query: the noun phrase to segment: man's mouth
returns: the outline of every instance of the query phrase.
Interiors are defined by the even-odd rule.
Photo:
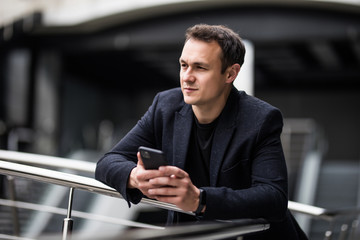
[[[190,93],[188,92],[193,92],[197,90],[196,88],[188,87],[184,87],[184,91]]]
[[[186,90],[192,91],[197,90],[197,87],[185,86],[184,85],[183,89]]]

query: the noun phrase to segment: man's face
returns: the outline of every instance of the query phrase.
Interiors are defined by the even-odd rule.
[[[225,90],[229,85],[226,77],[228,73],[228,69],[222,75],[221,70],[222,65],[220,57],[222,53],[221,49],[217,42],[213,41],[209,43],[193,39],[189,39],[185,44],[180,58],[179,60],[181,69],[180,70],[180,83],[185,103],[198,107],[210,108],[216,104],[221,104],[226,101]]]

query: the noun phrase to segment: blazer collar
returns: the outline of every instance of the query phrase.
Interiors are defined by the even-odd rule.
[[[226,104],[219,118],[219,121],[215,131],[212,148],[210,163],[210,186],[216,186],[218,175],[229,143],[234,132],[234,128],[236,127],[236,120],[238,111],[237,96],[238,90],[233,87],[229,96]],[[191,105],[185,104],[183,108],[178,112],[176,112],[175,119],[173,144],[174,148],[173,157],[173,164],[178,167],[184,169],[188,150],[193,122],[193,113]]]
[[[221,166],[225,158],[226,151],[228,150],[228,146],[233,135],[234,131],[236,127],[236,121],[238,110],[238,105],[236,100],[237,98],[237,92],[236,88],[233,88],[229,96],[226,104],[221,114],[219,119],[218,124],[215,130],[213,142],[212,147],[210,163],[210,186],[216,186],[217,181]]]
[[[185,169],[185,162],[188,150],[190,140],[192,124],[193,124],[193,114],[191,106],[192,105],[184,104],[184,107],[180,111],[175,113],[174,133],[173,142],[174,151],[173,152],[173,164],[181,169]]]

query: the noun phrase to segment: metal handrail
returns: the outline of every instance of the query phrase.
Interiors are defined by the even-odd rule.
[[[356,216],[360,214],[360,208],[350,208],[340,209],[330,210],[323,208],[313,206],[296,202],[292,201],[288,201],[288,207],[291,211],[299,213],[301,213],[314,217],[321,218],[325,220],[331,221],[336,218],[345,217],[349,217]]]
[[[114,189],[92,178],[38,167],[28,165],[46,166],[52,168],[68,169],[90,173],[94,174],[96,164],[79,160],[46,156],[42,155],[26,153],[22,153],[11,151],[0,150],[0,174],[4,174],[10,176],[16,176],[64,186],[71,188],[70,192],[68,213],[71,213],[71,207],[72,193],[73,189],[80,189],[114,197],[121,198],[123,197]],[[360,208],[354,208],[330,210],[292,201],[288,201],[288,208],[293,212],[305,214],[309,216],[322,219],[331,222],[340,217],[358,216],[360,213]],[[172,204],[161,202],[152,199],[144,198],[140,202],[160,208],[185,213],[191,215],[195,215],[191,212],[184,211]],[[254,225],[249,226],[249,232],[254,226],[259,232],[269,227],[268,224],[262,225]],[[71,228],[72,220],[67,213],[68,217],[63,220],[66,228],[65,220],[69,222],[69,227]],[[67,233],[63,230],[63,239],[67,239]],[[243,233],[244,227],[238,233]],[[325,235],[332,232],[328,230]],[[20,164],[18,163],[25,163],[29,165]],[[330,237],[325,238],[330,240]]]
[[[120,194],[114,189],[92,178],[52,170],[5,161],[0,161],[0,174],[18,177],[24,177],[30,179],[68,187],[70,188],[69,206],[67,212],[67,216],[64,220],[63,236],[62,240],[70,238],[72,228],[71,211],[72,192],[76,188],[81,189],[114,197],[122,198]],[[176,228],[172,228],[169,233],[169,229],[164,229],[160,232],[153,228],[151,229],[147,229],[143,239],[153,239],[154,236],[165,237],[171,233],[171,236],[183,239],[191,238],[192,239],[201,239],[205,236],[211,237],[215,240],[214,236],[219,237],[231,237],[266,230],[271,226],[265,220],[259,219],[244,219],[230,222],[222,222],[210,223],[194,228],[190,226]],[[183,211],[174,205],[150,199],[144,198],[140,202],[161,208],[181,212],[192,215],[195,215],[191,212]],[[128,239],[139,239],[139,233],[129,232],[127,238]],[[13,207],[26,205],[19,202],[11,201],[14,205],[7,203]],[[201,238],[191,236],[191,234],[201,234]],[[213,232],[214,228],[218,231]],[[149,233],[152,237],[148,237]]]
[[[57,168],[61,168],[78,171],[90,173],[95,173],[96,163],[88,162],[79,160],[57,157],[50,156],[28,153],[18,152],[16,151],[0,150],[0,159],[11,162],[28,164],[30,165],[43,166]]]
[[[79,160],[41,155],[37,154],[17,152],[16,151],[0,150],[0,160],[4,160],[7,162],[1,161],[0,161],[0,169],[1,167],[1,162],[4,167],[1,171],[6,171],[6,168],[13,173],[8,175],[24,177],[29,178],[69,187],[73,187],[114,197],[121,198],[123,197],[114,189],[94,179],[80,176],[68,173],[57,172],[51,170],[26,166],[12,165],[16,163],[24,163],[32,165],[44,166],[88,172],[89,173],[94,173],[96,164]],[[292,201],[288,201],[288,207],[291,211],[308,215],[314,217],[321,218],[327,220],[332,220],[337,217],[344,216],[354,216],[360,214],[360,208],[356,208],[329,210],[324,208],[317,207]],[[178,208],[174,205],[157,201],[151,199],[143,198],[142,203],[149,204],[164,209],[183,212],[192,215],[192,212],[185,212]]]
[[[189,239],[193,240],[216,239],[228,239],[229,237],[240,236],[248,233],[252,233],[262,231],[269,229],[270,225],[265,220],[261,219],[237,219],[239,220],[227,221],[208,222],[196,224],[186,224],[178,226],[174,226],[168,227],[161,231],[150,229],[142,229],[134,231],[129,231],[123,235],[123,239],[131,239],[142,240],[167,239],[180,240]]]
[[[97,193],[114,197],[122,198],[121,194],[114,189],[92,178],[57,171],[15,163],[3,161],[0,161],[0,173],[6,175],[20,177],[24,177],[29,179],[36,180],[49,183],[63,186],[71,188],[75,188]],[[188,211],[184,211],[172,204],[160,202],[152,199],[144,198],[141,201],[141,203],[149,204],[163,209],[176,211],[184,213],[191,215],[194,215],[194,213]]]
[[[160,230],[164,229],[164,227],[143,223],[133,221],[125,219],[121,219],[102,215],[74,210],[72,210],[72,216],[79,218],[98,221],[107,223],[123,225],[123,226],[143,228]],[[67,209],[51,206],[40,204],[26,202],[9,200],[0,198],[0,205],[3,206],[14,207],[22,209],[45,212],[53,214],[64,215],[66,216],[68,211]]]
[[[327,220],[327,216],[326,214],[327,210],[323,208],[313,206],[296,202],[292,201],[288,201],[288,207],[291,211],[308,215],[313,217],[326,218]]]
[[[207,222],[203,224],[178,226],[174,227],[164,227],[147,224],[121,219],[83,212],[73,210],[73,215],[80,218],[95,220],[109,223],[141,228],[135,231],[131,230],[122,234],[122,239],[134,239],[138,240],[157,239],[162,239],[171,236],[171,239],[187,239],[189,236],[191,240],[200,239],[214,239],[237,236],[269,229],[270,225],[263,219],[243,219],[228,221]],[[1,199],[0,200],[0,205],[21,208],[30,210],[43,211],[55,214],[67,215],[67,211],[66,209],[31,203]],[[198,238],[190,234],[202,235]],[[8,238],[12,240],[16,238]]]

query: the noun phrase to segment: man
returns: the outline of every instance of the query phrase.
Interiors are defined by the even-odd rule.
[[[138,203],[144,195],[150,198],[173,204],[183,210],[196,212],[196,217],[169,211],[168,224],[186,221],[223,219],[264,218],[270,222],[270,230],[251,236],[251,239],[282,239],[286,240],[307,239],[287,209],[287,172],[280,139],[283,124],[281,112],[274,107],[241,91],[236,90],[233,84],[244,60],[245,48],[239,36],[227,27],[201,24],[189,28],[186,33],[186,39],[180,59],[180,87],[159,93],[146,113],[131,131],[108,153],[98,163],[95,178],[117,189],[128,203]],[[141,157],[137,150],[140,145],[163,150],[169,165],[155,170],[145,170]]]

